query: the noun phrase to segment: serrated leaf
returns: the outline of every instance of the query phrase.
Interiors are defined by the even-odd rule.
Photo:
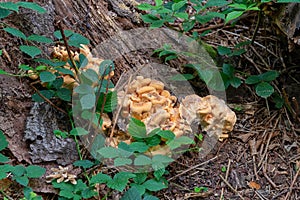
[[[127,190],[120,200],[142,200],[142,197],[140,193],[135,187],[131,187],[128,191]]]
[[[132,142],[129,146],[130,150],[134,152],[144,153],[145,152],[149,149],[149,146],[143,142]]]
[[[135,173],[136,177],[133,178],[134,182],[140,185],[141,184],[147,179],[148,175],[148,173],[144,172],[146,173]]]
[[[12,13],[10,11],[6,9],[0,8],[0,19],[6,18],[6,17],[10,15]]]
[[[26,167],[26,173],[29,178],[38,178],[44,175],[46,171],[46,169],[42,167],[34,165],[29,165],[31,166]]]
[[[263,83],[258,83],[260,84],[256,85],[255,91],[256,89],[256,94],[261,97],[266,98],[270,96],[274,93],[274,89],[270,84],[266,82],[261,82]]]
[[[2,29],[4,30],[12,35],[16,37],[22,38],[22,39],[26,40],[26,35],[21,31],[17,29],[9,27]]]
[[[217,50],[220,56],[221,55],[229,55],[231,53],[231,49],[227,47],[223,46],[219,46],[218,45]],[[228,64],[224,64],[223,66],[224,68],[224,65],[230,65]]]
[[[128,172],[121,172],[117,173],[114,177],[113,180],[109,181],[106,185],[112,189],[118,190],[118,191],[122,192],[125,188],[130,178],[132,178],[136,176],[132,173]]]
[[[90,109],[95,107],[96,97],[94,93],[90,94],[86,94],[81,97],[80,96],[80,100],[81,106],[83,110],[86,109]]]
[[[146,182],[142,184],[147,190],[151,191],[155,192],[153,191],[157,191],[167,188],[167,187],[163,182],[159,182],[155,180],[151,179],[152,180],[147,180]]]
[[[255,84],[261,82],[261,79],[259,75],[252,75],[248,77],[245,81],[246,84]]]
[[[73,128],[70,132],[70,135],[76,136],[80,136],[87,135],[89,132],[83,128],[81,127],[75,127],[77,128]]]
[[[56,76],[52,73],[48,71],[44,71],[40,73],[39,76],[41,81],[44,82],[51,82],[55,80],[56,78]]]
[[[129,165],[132,164],[132,160],[128,158],[117,158],[115,159],[114,160],[114,166],[118,167],[119,166]]]
[[[157,21],[160,20],[159,18],[151,14],[146,14],[141,16],[142,20],[146,23],[152,23]]]
[[[28,40],[38,42],[45,43],[49,43],[47,44],[52,43],[53,43],[53,40],[44,36],[40,35],[37,35],[33,34],[35,35],[31,35],[26,39]]]
[[[171,148],[169,149],[173,150],[180,147],[180,146],[185,145],[189,145],[194,143],[194,140],[190,138],[185,136],[181,136],[181,137],[173,139],[173,140],[167,142],[167,145]]]
[[[244,12],[245,11],[233,11],[231,12],[227,15],[225,19],[225,23],[227,23],[232,20],[236,19],[241,16]]]
[[[73,198],[74,200],[73,196],[74,198],[74,195],[72,191],[73,190],[62,190],[59,192],[59,196],[64,197],[70,199],[72,199]]]
[[[94,90],[90,85],[83,83],[79,85],[74,89],[74,92],[81,94],[94,94]]]
[[[55,92],[51,90],[42,90],[40,91],[39,91],[45,98],[50,99],[54,96]],[[44,99],[41,97],[40,96],[38,93],[36,93],[32,95],[32,97],[33,101],[38,102],[44,102]]]
[[[183,7],[183,5],[184,7],[187,2],[184,0],[176,3],[174,3],[172,5],[172,11],[177,11]]]
[[[128,132],[132,137],[141,138],[145,138],[147,137],[146,133],[147,133],[145,124],[141,121],[137,119],[133,118],[131,118],[129,123]]]
[[[73,33],[75,34],[72,34],[68,41],[68,42],[70,46],[74,46],[80,48],[81,46],[81,44],[88,45],[90,43],[89,39],[88,39],[85,37],[77,33]]]
[[[46,13],[46,10],[42,7],[35,3],[31,2],[17,2],[16,4],[21,7],[30,9],[36,11],[41,14]]]
[[[230,79],[230,83],[234,88],[238,88],[241,84],[242,82],[240,81],[242,80],[237,77],[232,77],[234,78]]]
[[[151,165],[152,161],[151,158],[148,157],[144,155],[139,155],[135,158],[134,163],[134,165],[138,166],[142,166]]]
[[[13,179],[20,184],[24,186],[27,186],[29,182],[29,179],[25,176],[16,176],[18,177],[14,177]]]
[[[90,168],[95,165],[94,164],[94,163],[89,160],[78,160],[74,162],[73,165],[79,167],[83,167],[85,169]]]
[[[33,46],[22,45],[19,47],[21,51],[30,56],[33,58],[38,55],[41,54],[41,50],[37,47]]]
[[[165,174],[166,170],[165,168],[161,168],[157,170],[155,170],[153,174],[156,179],[156,180],[160,180],[163,175]]]
[[[140,10],[150,10],[154,8],[155,7],[147,3],[142,3],[136,7]]]
[[[16,4],[12,2],[0,2],[0,8],[1,8],[14,11],[18,12],[19,8],[20,7]]]
[[[56,93],[58,97],[64,101],[66,101],[70,102],[71,100],[72,94],[71,90],[70,90],[66,88],[59,88]]]
[[[278,71],[272,70],[273,71],[269,71],[259,75],[261,79],[261,80],[269,82],[270,81],[272,81],[276,79],[279,75]]]
[[[7,147],[8,145],[8,143],[4,134],[0,129],[0,151],[1,151]]]
[[[112,91],[105,95],[104,93],[101,93],[99,97],[97,107],[97,111],[101,112],[104,100],[105,99],[104,109],[103,111],[104,113],[108,113],[113,112],[116,108],[118,104],[117,91]]]
[[[101,184],[102,183],[106,183],[112,180],[112,179],[111,177],[107,175],[102,173],[99,173],[93,176],[92,177],[90,181],[90,184],[94,184],[97,183]]]
[[[14,176],[20,176],[24,175],[25,171],[25,167],[21,165],[18,165],[13,167],[11,172],[12,172]]]
[[[172,131],[168,130],[160,130],[157,134],[163,138],[167,140],[171,140],[175,138],[175,135]]]
[[[101,154],[104,158],[114,158],[119,157],[119,150],[117,148],[111,147],[104,147],[100,149],[97,152]]]
[[[0,163],[4,163],[9,161],[9,158],[0,153]],[[0,180],[1,180],[1,179],[0,178]]]
[[[62,40],[62,36],[60,30],[56,31],[55,30],[54,35],[55,37],[60,40],[61,38]],[[74,32],[70,30],[64,30],[64,34],[66,37],[70,37],[73,33],[74,35]]]
[[[189,17],[188,13],[182,12],[178,13],[175,13],[174,16],[178,18],[185,19],[183,20],[188,20],[189,18]]]

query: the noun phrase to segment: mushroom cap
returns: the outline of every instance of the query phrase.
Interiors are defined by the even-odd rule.
[[[153,79],[153,81],[152,79],[149,85],[149,86],[153,87],[157,90],[162,91],[164,88],[164,83],[160,81],[156,80]]]
[[[151,91],[155,91],[155,88],[150,86],[144,86],[142,87],[137,89],[136,92],[140,95],[144,93],[151,92]]]
[[[130,111],[134,113],[140,114],[144,112],[148,112],[150,111],[152,107],[152,103],[150,102],[132,102],[131,100],[130,107]]]

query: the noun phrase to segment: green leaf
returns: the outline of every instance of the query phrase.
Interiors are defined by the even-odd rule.
[[[0,180],[7,178],[7,174],[4,172],[0,171]]]
[[[226,0],[210,0],[205,4],[205,8],[212,7],[220,7],[228,5],[230,2]]]
[[[63,74],[68,75],[74,76],[74,74],[70,69],[60,68],[56,68],[57,71]]]
[[[14,11],[18,12],[19,8],[20,7],[16,4],[12,2],[0,2],[0,8],[1,8]]]
[[[17,176],[13,178],[15,181],[24,186],[27,186],[29,182],[29,179],[25,176]]]
[[[52,73],[48,71],[44,71],[40,73],[39,76],[41,81],[44,82],[51,82],[55,80],[56,78],[56,76]]]
[[[284,104],[285,103],[283,98],[276,92],[274,94],[273,92],[272,99],[275,103],[275,107],[279,109],[282,108],[282,107]]]
[[[194,143],[194,140],[186,136],[181,136],[181,137],[173,139],[173,140],[167,142],[167,145],[171,148],[169,149],[173,150],[180,147],[180,146],[185,145],[189,145]]]
[[[42,90],[40,91],[39,91],[45,98],[50,99],[54,96],[55,92],[52,90]],[[32,97],[33,101],[38,102],[44,102],[44,99],[41,97],[40,97],[38,93],[36,93],[32,95]]]
[[[165,174],[166,170],[165,168],[160,168],[156,170],[155,170],[153,174],[156,179],[156,180],[160,180],[164,174]]]
[[[156,197],[151,195],[146,195],[148,196],[145,196],[143,200],[158,200],[160,199]]]
[[[161,143],[161,139],[159,135],[155,135],[151,137],[147,137],[145,140],[147,145],[150,147],[158,145]]]
[[[231,49],[227,47],[223,46],[219,46],[218,45],[217,50],[220,56],[221,55],[229,55],[231,53]],[[228,65],[227,63],[226,65]]]
[[[138,166],[142,166],[151,165],[152,161],[150,158],[144,155],[139,155],[135,158],[134,163],[134,165]]]
[[[0,153],[0,163],[4,163],[9,161],[9,158]],[[0,178],[0,180],[1,180],[1,179]]]
[[[36,11],[41,14],[46,13],[46,10],[42,7],[35,3],[31,2],[17,2],[16,4],[20,6],[21,7],[30,9]]]
[[[224,63],[222,67],[223,73],[229,76],[229,77],[233,77],[234,75],[235,70],[233,66],[229,64]]]
[[[35,59],[34,60],[34,61],[43,63],[50,66],[54,67],[58,67],[63,66],[67,63],[64,61],[58,61],[56,60],[52,61],[47,59],[41,58],[37,58]],[[65,69],[63,68],[57,68],[55,69],[59,71],[59,69]]]
[[[145,124],[141,121],[137,119],[133,118],[131,118],[129,124],[128,130],[129,134],[133,137],[140,138],[145,138],[147,137],[146,133],[147,133]]]
[[[8,145],[8,143],[4,134],[0,129],[0,151],[1,151],[7,147]]]
[[[87,45],[90,44],[89,38],[88,40],[86,37],[85,37],[77,33],[73,33],[75,34],[72,34],[68,41],[68,42],[70,46],[74,46],[80,48],[81,46],[81,44]]]
[[[130,178],[132,178],[136,176],[132,173],[128,172],[120,172],[118,173],[114,176],[113,180],[110,180],[107,184],[107,186],[111,188],[112,189],[118,190],[118,191],[122,192],[125,188]]]
[[[93,87],[90,86],[90,85],[83,83],[81,84],[74,89],[75,94],[76,93],[83,94],[94,94],[94,90]]]
[[[111,177],[107,175],[102,173],[99,173],[93,176],[92,177],[90,181],[90,184],[94,184],[97,183],[101,184],[102,183],[106,183],[112,180],[112,179]]]
[[[14,176],[21,176],[25,174],[25,167],[21,165],[18,165],[13,167],[11,172],[12,172]]]
[[[1,74],[4,75],[9,75],[9,73],[1,69],[0,70],[0,76]]]
[[[146,173],[135,173],[136,177],[133,178],[134,182],[140,185],[141,184],[147,179],[148,175],[148,173],[144,172]]]
[[[258,83],[260,84],[256,85],[256,94],[261,97],[266,98],[270,96],[274,93],[274,89],[270,84],[266,82],[261,82],[263,83]]]
[[[195,25],[196,21],[194,20],[190,20],[188,21],[184,21],[182,24],[182,25],[184,32],[187,32],[191,30]]]
[[[131,151],[132,150],[134,152],[144,153],[145,152],[149,149],[149,146],[143,142],[132,142],[129,146]]]
[[[94,93],[90,94],[86,94],[81,97],[80,100],[81,105],[82,109],[90,109],[95,107],[96,97]]]
[[[146,14],[141,16],[142,20],[146,23],[153,23],[161,19],[159,19],[159,18],[151,14]]]
[[[252,75],[248,77],[245,81],[246,84],[256,84],[262,81],[261,80],[261,79],[259,75]]]
[[[70,102],[71,100],[72,94],[71,90],[70,90],[66,88],[59,88],[56,93],[58,97],[64,101],[66,101]]]
[[[183,7],[184,6],[185,6],[187,2],[184,0],[177,3],[174,3],[172,6],[172,11],[177,11]]]
[[[147,190],[151,191],[155,192],[153,191],[157,191],[167,188],[167,187],[163,182],[159,182],[155,180],[152,179],[147,181],[143,184],[142,184]]]
[[[230,79],[230,82],[231,86],[235,87],[233,88],[238,88],[241,84],[242,82],[240,81],[242,80],[237,77],[232,77],[234,78]]]
[[[70,135],[77,136],[87,135],[89,132],[83,128],[81,127],[75,127],[77,128],[74,128],[70,131]]]
[[[38,55],[41,54],[41,50],[37,47],[33,46],[22,45],[19,47],[21,51],[30,56],[33,58]]]
[[[231,12],[227,15],[225,19],[225,23],[227,23],[232,20],[236,19],[241,16],[244,12],[245,11],[233,11]]]
[[[128,158],[116,158],[114,161],[114,166],[118,167],[119,166],[129,165],[132,164],[132,160]]]
[[[46,169],[42,167],[34,165],[31,165],[26,168],[26,173],[29,178],[38,178],[44,175],[46,171]]]
[[[110,72],[114,71],[115,67],[113,61],[111,60],[105,60],[101,62],[99,68],[99,74],[100,76],[104,76],[109,75]]]
[[[169,164],[175,160],[169,157],[170,156],[160,155],[156,155],[152,157],[152,162],[161,163]]]
[[[59,196],[64,197],[68,199],[69,199],[73,198],[74,199],[73,196],[74,198],[74,195],[72,191],[73,190],[69,191],[71,190],[62,190],[59,192]]]
[[[163,4],[163,0],[155,0],[155,5],[158,6],[164,5]]]
[[[5,9],[4,9],[0,7],[0,19],[6,18],[7,16],[11,14],[11,12],[9,10]]]
[[[90,152],[92,156],[96,159],[100,159],[101,156],[100,155],[97,151],[101,148],[104,147],[105,143],[105,139],[103,135],[102,134],[98,134],[94,140],[91,146]]]
[[[56,31],[55,30],[54,35],[55,37],[60,40],[61,38],[62,40],[62,36],[60,30]],[[70,30],[64,30],[64,34],[66,37],[70,37],[73,33],[74,35],[74,32]]]
[[[136,7],[140,10],[150,10],[156,7],[154,6],[153,6],[147,3],[142,3]]]
[[[97,107],[97,111],[101,112],[104,100],[105,98],[105,103],[103,112],[105,113],[109,113],[114,111],[116,108],[118,104],[117,91],[109,91],[108,94],[101,93],[99,97]]]
[[[172,131],[168,130],[160,130],[157,134],[163,138],[167,140],[171,140],[175,138],[175,135]]]
[[[74,162],[73,165],[79,167],[83,167],[85,169],[90,168],[95,165],[94,164],[94,163],[89,160],[78,160]]]
[[[120,200],[142,200],[142,197],[140,193],[135,187],[131,187],[128,191],[127,190]]]
[[[26,35],[24,33],[17,29],[9,27],[2,29],[4,30],[12,35],[16,37],[22,38],[22,39],[26,40]]]
[[[38,35],[30,35],[27,39],[27,40],[39,42],[44,43],[49,43],[47,44],[53,43],[53,40],[44,36]]]
[[[100,149],[97,152],[101,154],[104,158],[114,158],[119,157],[119,150],[117,148],[111,147],[104,147]]]
[[[11,172],[14,168],[14,166],[7,164],[3,164],[5,165],[0,165],[0,172]]]
[[[269,82],[270,81],[272,81],[276,79],[279,75],[278,71],[272,70],[273,71],[269,71],[259,75],[261,79],[261,80]]]
[[[189,19],[189,15],[187,13],[181,12],[179,13],[175,13],[174,16],[178,18],[185,19],[183,20],[188,20]]]
[[[194,75],[190,74],[177,74],[173,76],[170,78],[170,80],[175,81],[185,81],[190,80],[194,78]]]

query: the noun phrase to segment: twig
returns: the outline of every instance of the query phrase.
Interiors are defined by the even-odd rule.
[[[280,118],[280,116],[279,116],[276,121],[274,127],[272,129],[271,133],[269,133],[269,135],[266,146],[265,145],[265,150],[262,156],[261,155],[261,159],[259,163],[258,162],[258,166],[261,166],[262,162],[263,164],[263,160],[264,160],[267,153],[271,138],[273,137],[273,132],[274,134],[275,128],[276,128]]]
[[[295,114],[294,115],[294,119],[297,119],[297,117],[299,114],[299,106],[297,101],[295,97],[292,98],[292,103],[294,108]]]
[[[268,71],[270,68],[270,66],[268,64],[263,58],[257,51],[254,47],[253,45],[249,45],[251,49],[256,55],[264,64],[267,68]]]
[[[229,159],[228,162],[227,168],[225,176],[226,181],[227,180],[229,175],[230,168],[231,162],[233,160]],[[224,190],[224,186],[221,191],[220,200],[224,199],[223,198]]]
[[[79,71],[75,62],[71,53],[70,48],[67,41],[66,36],[65,36],[62,24],[62,23],[61,19],[59,22],[58,20],[58,24],[59,26],[60,32],[62,36],[64,43],[65,46],[70,60],[73,68],[78,76],[79,72]]]
[[[292,191],[292,189],[298,177],[300,172],[300,168],[298,168],[297,172],[289,188],[289,190],[284,199],[285,200],[287,200],[289,197]]]
[[[37,88],[32,85],[36,83],[37,82],[34,82],[30,84],[30,85],[40,97],[56,109],[65,114],[68,115],[68,113],[60,108],[58,107],[54,104],[47,98],[42,94],[40,92]]]
[[[128,80],[128,84],[126,89],[125,94],[121,102],[120,106],[117,111],[116,116],[114,120],[113,126],[111,130],[110,136],[109,140],[110,138],[110,141],[114,141],[112,139],[114,132],[115,126],[116,128],[117,121],[121,111],[122,107],[122,106],[124,103],[126,94],[127,94],[129,89],[132,78],[132,76],[131,74]]]
[[[228,187],[235,193],[243,200],[244,200],[243,196],[240,195],[238,191],[234,189],[228,181],[221,175],[219,175],[219,176]]]
[[[255,40],[256,36],[258,32],[259,26],[261,21],[262,15],[262,10],[259,10],[258,17],[258,18],[254,32],[251,40],[251,44],[253,44]]]
[[[277,186],[271,179],[267,174],[265,165],[263,165],[262,168],[263,173],[265,177],[269,182],[272,186],[272,187],[276,189],[277,187]]]
[[[178,177],[179,176],[180,176],[192,170],[208,163],[218,158],[220,156],[216,156],[206,161],[191,167],[189,169],[185,170],[178,174],[168,179],[168,181],[172,180]]]

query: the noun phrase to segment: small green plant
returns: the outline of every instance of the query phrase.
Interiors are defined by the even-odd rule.
[[[226,166],[222,166],[221,169],[221,170],[224,174],[227,170]]]
[[[0,153],[0,180],[10,177],[13,181],[15,181],[21,185],[24,186],[24,195],[26,200],[37,200],[42,198],[36,195],[36,194],[32,192],[32,188],[28,187],[29,179],[32,178],[38,178],[44,175],[46,169],[43,168],[38,166],[32,165],[25,167],[23,165],[19,165],[13,166],[9,164],[3,164],[9,161],[9,158]],[[2,131],[0,129],[0,151],[4,150],[8,145],[8,143]]]
[[[194,187],[194,192],[199,193],[203,192],[207,192],[209,190],[207,189],[209,188],[205,187],[201,186],[203,187]]]

